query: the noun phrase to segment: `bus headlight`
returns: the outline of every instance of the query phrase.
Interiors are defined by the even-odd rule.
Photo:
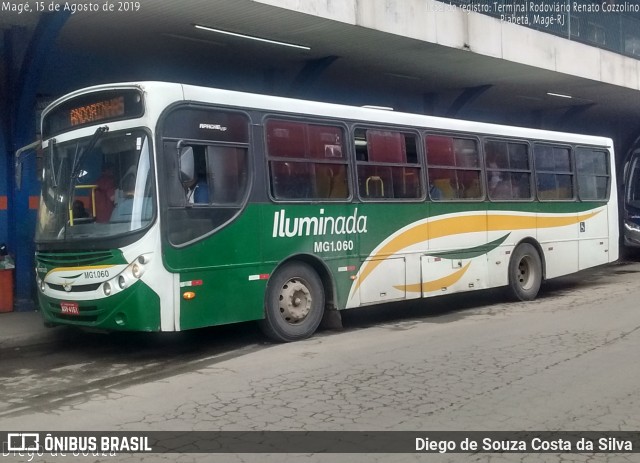
[[[142,275],[142,270],[141,266],[137,263],[134,263],[131,267],[131,271],[133,276],[137,279],[139,279]]]
[[[637,224],[628,220],[625,220],[624,223],[626,229],[633,232],[637,232],[640,233],[640,225]]]
[[[144,273],[146,269],[147,264],[151,261],[151,254],[144,254],[137,257],[131,264],[128,269],[131,275],[136,279],[140,279]]]
[[[114,277],[110,280],[104,283],[103,287],[104,295],[109,296],[115,294],[125,289],[136,281],[141,278],[145,271],[147,265],[151,260],[150,254],[146,254],[139,256],[135,259],[118,275]]]

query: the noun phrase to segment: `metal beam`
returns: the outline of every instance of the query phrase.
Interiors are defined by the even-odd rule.
[[[555,128],[557,130],[563,130],[567,127],[568,123],[575,119],[589,109],[596,105],[595,103],[588,103],[586,104],[574,105],[567,109],[558,119]]]
[[[481,95],[489,89],[492,88],[492,85],[482,85],[479,86],[467,88],[458,96],[449,109],[446,114],[447,117],[456,117],[457,115],[464,106],[470,104],[474,101]]]
[[[430,115],[432,116],[436,116],[436,110],[438,99],[438,94],[433,92],[428,93],[423,93],[423,110],[424,114]]]
[[[307,61],[294,80],[291,85],[289,93],[291,96],[298,97],[304,97],[308,91],[319,78],[324,71],[339,58],[338,56],[330,55],[322,58]]]

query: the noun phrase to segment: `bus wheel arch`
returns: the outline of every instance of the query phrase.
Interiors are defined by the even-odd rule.
[[[538,243],[534,240],[525,239],[518,243],[515,247],[511,255],[508,268],[508,285],[511,295],[516,299],[522,301],[529,301],[535,299],[545,277],[545,267],[544,254]]]
[[[292,257],[281,263],[273,272],[269,278],[265,292],[264,313],[264,319],[259,321],[260,328],[268,338],[278,342],[289,342],[307,338],[314,334],[323,318],[326,305],[332,305],[334,292],[329,272],[323,264],[312,257],[302,255]]]

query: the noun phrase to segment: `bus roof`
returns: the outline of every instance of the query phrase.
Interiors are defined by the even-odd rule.
[[[432,116],[366,107],[361,107],[244,92],[184,84],[153,81],[119,83],[99,85],[77,90],[55,101],[44,110],[43,116],[53,107],[71,98],[91,92],[126,87],[136,87],[147,93],[171,89],[180,91],[185,101],[201,102],[237,108],[242,108],[315,117],[332,118],[354,122],[373,123],[384,125],[395,125],[425,129],[432,129],[519,138],[531,138],[546,141],[591,145],[595,145],[613,149],[613,142],[610,138],[604,137],[529,128]]]

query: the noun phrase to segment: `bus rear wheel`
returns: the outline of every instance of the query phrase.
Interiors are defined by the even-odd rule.
[[[541,286],[542,278],[542,266],[541,259],[536,249],[533,245],[527,243],[523,243],[517,246],[509,262],[509,285],[511,293],[516,299],[523,301],[529,301],[535,299]]]
[[[308,338],[316,331],[322,319],[325,299],[324,290],[320,277],[309,265],[299,262],[291,262],[283,265],[270,277],[267,288],[265,314],[265,318],[259,322],[262,331],[271,339],[278,342],[288,342]]]

